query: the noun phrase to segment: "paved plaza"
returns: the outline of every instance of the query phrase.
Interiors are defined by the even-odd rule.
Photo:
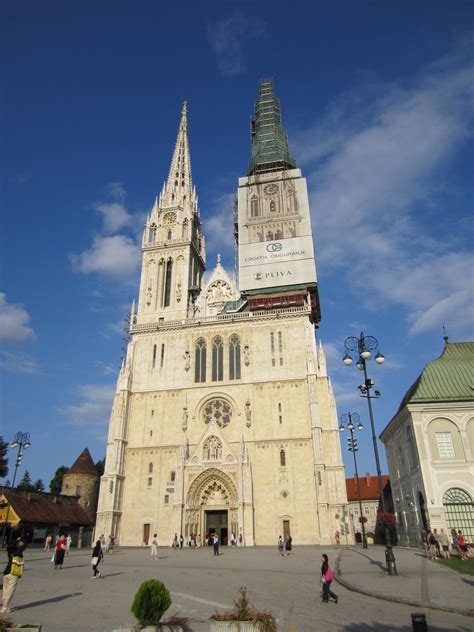
[[[150,560],[150,549],[125,549],[106,555],[102,569],[105,579],[91,580],[90,550],[72,550],[61,571],[54,571],[50,555],[39,549],[27,549],[25,571],[12,605],[12,618],[18,623],[42,623],[44,632],[64,632],[77,631],[108,632],[136,622],[130,610],[133,597],[142,581],[153,578],[163,581],[171,593],[173,603],[166,616],[177,614],[189,617],[193,631],[200,632],[209,630],[208,618],[215,610],[229,608],[238,595],[239,586],[246,585],[252,603],[258,608],[272,611],[277,618],[279,632],[408,632],[412,630],[410,614],[421,610],[426,613],[430,632],[473,632],[474,618],[460,614],[415,607],[357,593],[335,582],[332,588],[339,594],[339,604],[320,602],[319,570],[321,552],[328,552],[332,564],[339,553],[339,548],[295,547],[294,556],[282,558],[274,547],[236,548],[222,547],[220,557],[213,556],[211,548],[174,550],[160,547],[158,561]],[[454,594],[464,590],[459,602],[466,608],[471,607],[473,580],[443,568],[427,566],[423,577],[423,562],[417,551],[396,549],[400,575],[395,578],[387,578],[379,567],[384,551],[379,547],[372,547],[367,551],[353,548],[341,549],[340,567],[342,579],[349,585],[361,584],[361,588],[378,593],[388,599],[396,593],[424,601],[449,602]],[[429,578],[434,572],[435,580],[431,585]]]

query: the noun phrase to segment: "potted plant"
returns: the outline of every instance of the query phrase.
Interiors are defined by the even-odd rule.
[[[0,632],[41,632],[42,627],[41,624],[15,624],[13,620],[12,620],[7,617],[0,615]]]
[[[148,580],[142,583],[135,596],[132,604],[131,611],[139,621],[139,625],[129,628],[130,631],[155,632],[188,632],[190,629],[186,618],[174,616],[165,621],[161,621],[162,616],[171,605],[171,597],[169,592],[163,583],[158,580]]]
[[[211,632],[277,632],[276,620],[272,613],[265,611],[258,611],[248,602],[246,587],[240,587],[240,596],[232,609],[224,612],[217,612],[211,616]]]

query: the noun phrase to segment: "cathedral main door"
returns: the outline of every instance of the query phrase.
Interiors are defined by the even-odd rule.
[[[209,468],[200,473],[192,482],[188,490],[185,511],[185,533],[195,533],[200,536],[200,541],[204,543],[206,535],[210,536],[215,532],[219,538],[220,544],[227,545],[230,539],[230,533],[238,533],[238,522],[237,511],[238,501],[236,488],[230,476],[217,468]]]
[[[205,532],[211,537],[215,532],[219,538],[219,542],[223,545],[228,545],[228,510],[212,510],[204,510],[205,516]]]

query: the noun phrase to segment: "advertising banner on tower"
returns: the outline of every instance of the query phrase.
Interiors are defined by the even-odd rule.
[[[292,285],[316,283],[316,272],[311,224],[306,182],[298,168],[293,170],[248,177],[239,179],[238,205],[239,243],[238,247],[239,263],[239,290],[244,291]]]

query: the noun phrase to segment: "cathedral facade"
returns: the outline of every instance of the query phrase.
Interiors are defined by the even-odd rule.
[[[272,82],[262,82],[252,125],[252,159],[245,177],[240,178],[235,218],[229,217],[229,228],[236,236],[236,275],[232,279],[218,260],[213,272],[205,278],[206,254],[196,191],[192,182],[186,110],[184,106],[168,178],[147,219],[142,242],[143,259],[138,304],[131,309],[129,346],[119,374],[109,427],[105,471],[101,481],[96,533],[113,534],[122,546],[141,545],[157,532],[160,545],[170,544],[174,534],[197,534],[203,542],[206,534],[216,533],[225,546],[233,533],[243,546],[275,544],[279,535],[292,537],[296,544],[332,543],[335,531],[348,533],[347,502],[336,409],[322,345],[316,343],[315,329],[320,318],[316,270],[306,182],[290,155]]]

